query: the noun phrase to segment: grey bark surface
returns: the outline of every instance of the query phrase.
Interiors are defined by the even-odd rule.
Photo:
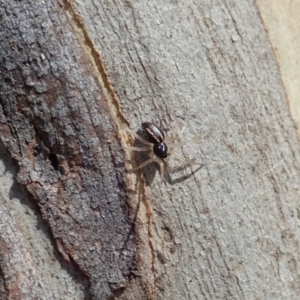
[[[97,3],[90,1],[43,1],[17,2],[1,0],[0,101],[1,162],[0,199],[0,292],[3,299],[193,299],[297,299],[300,292],[299,262],[300,257],[299,204],[299,145],[272,50],[254,3],[246,1],[183,1],[104,1]],[[142,121],[151,121],[172,132],[174,118],[186,122],[185,139],[208,133],[199,145],[188,145],[177,152],[188,158],[196,158],[204,167],[189,167],[171,157],[165,182],[161,184],[157,166],[151,165],[140,171],[126,172],[132,166],[138,165],[143,157],[125,152],[123,146],[133,143],[123,129],[127,125],[137,132]]]

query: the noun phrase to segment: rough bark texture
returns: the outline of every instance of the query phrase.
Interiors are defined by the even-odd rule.
[[[106,99],[93,72],[93,67],[86,58],[83,50],[65,16],[62,7],[55,2],[46,2],[34,1],[23,4],[19,2],[3,1],[1,5],[2,29],[1,76],[1,135],[2,145],[12,158],[17,168],[15,179],[29,194],[29,200],[24,200],[17,183],[11,185],[6,197],[2,197],[2,250],[7,249],[3,252],[1,268],[4,275],[4,285],[11,299],[28,299],[44,297],[48,299],[73,298],[82,298],[92,294],[98,299],[105,299],[114,291],[122,288],[127,282],[133,263],[135,248],[133,241],[133,233],[127,205],[128,194],[124,180],[124,159],[117,137],[116,127],[111,118]],[[26,209],[22,205],[31,207],[38,215],[36,228],[31,227],[28,234],[25,225],[32,217],[32,213],[26,216]],[[33,230],[39,231],[39,222],[44,232],[39,236]],[[39,252],[51,251],[41,256]],[[40,242],[38,238],[42,240],[47,237],[48,241]],[[52,267],[54,259],[56,266]]]
[[[272,50],[255,5],[246,1],[127,1],[71,2],[39,1],[17,2],[2,0],[0,7],[1,24],[0,81],[0,118],[2,173],[0,188],[0,251],[0,290],[2,299],[109,299],[113,297],[123,299],[297,299],[300,292],[299,260],[300,256],[299,237],[299,145]],[[125,162],[130,158],[138,165],[140,157],[124,153],[121,145],[132,144],[122,129],[129,124],[134,131],[138,130],[142,121],[152,121],[171,131],[174,124],[165,121],[175,117],[187,123],[184,138],[210,133],[198,146],[189,145],[178,153],[187,157],[195,157],[204,164],[203,168],[187,167],[175,159],[170,161],[170,171],[162,185],[156,167],[151,165],[143,170],[131,173],[124,171],[132,165]]]

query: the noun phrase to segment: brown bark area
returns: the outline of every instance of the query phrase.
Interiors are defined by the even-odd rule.
[[[31,299],[35,297],[45,299],[245,299],[297,299],[300,291],[299,262],[300,257],[299,242],[299,143],[291,120],[274,55],[254,4],[247,1],[188,1],[182,2],[142,1],[63,2],[48,1],[14,2],[1,0],[1,19],[0,88],[0,120],[2,168],[0,222],[1,233],[0,284],[4,299]],[[120,145],[128,141],[122,129],[128,123],[136,132],[143,121],[153,121],[167,128],[170,115],[186,122],[185,139],[204,133],[210,133],[199,145],[186,147],[181,154],[187,157],[195,157],[204,164],[204,168],[187,168],[180,162],[171,159],[170,170],[162,185],[154,165],[133,173],[125,173],[125,153]],[[141,157],[128,154],[137,165]]]
[[[4,275],[4,284],[10,299],[27,299],[45,297],[49,299],[69,299],[80,294],[82,298],[91,295],[98,299],[106,299],[112,292],[123,288],[128,279],[133,264],[134,254],[133,234],[127,202],[128,194],[124,180],[124,164],[123,153],[117,138],[116,126],[112,122],[105,97],[102,92],[92,68],[67,21],[62,9],[56,2],[30,2],[25,5],[15,2],[3,1],[2,8],[1,101],[1,141],[16,165],[18,183],[12,186],[9,195],[17,189],[17,185],[23,186],[29,194],[29,200],[38,214],[42,216],[44,227],[49,228],[48,238],[53,242],[52,258],[58,261],[68,274],[73,290],[66,283],[60,294],[55,290],[61,279],[48,286],[43,277],[47,272],[42,269],[51,263],[45,261],[32,249],[22,249],[24,230],[21,216],[12,216],[6,223],[11,225],[11,232],[4,230],[2,250],[8,248],[2,259],[2,268]],[[3,197],[2,208],[8,211],[12,203]],[[24,262],[24,266],[18,265],[20,261]],[[19,252],[17,260],[15,256]]]

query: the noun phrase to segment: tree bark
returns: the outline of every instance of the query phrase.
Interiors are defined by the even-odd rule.
[[[266,33],[254,3],[246,1],[188,1],[182,2],[146,1],[104,1],[100,2],[40,1],[16,2],[1,0],[0,105],[1,156],[0,209],[1,250],[0,267],[0,299],[284,299],[297,299],[300,292],[299,262],[300,257],[299,240],[299,143],[289,111],[278,68]],[[199,145],[188,145],[177,152],[187,158],[196,158],[203,167],[187,165],[171,156],[165,181],[161,184],[158,166],[152,164],[141,170],[129,172],[130,168],[139,164],[145,157],[127,151],[124,146],[132,146],[133,141],[123,129],[128,126],[137,133],[142,122],[149,121],[159,125],[169,134],[174,130],[174,118],[186,123],[184,139],[207,134]]]

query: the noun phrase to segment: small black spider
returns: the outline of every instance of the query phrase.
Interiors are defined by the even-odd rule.
[[[199,141],[202,137],[197,136],[191,140],[184,142],[175,142],[176,140],[180,140],[181,137],[185,128],[185,126],[174,136],[170,137],[166,137],[161,129],[157,126],[149,122],[142,123],[142,127],[144,138],[143,138],[128,128],[124,129],[140,141],[147,146],[143,147],[126,147],[126,149],[136,151],[150,151],[149,154],[150,158],[141,164],[137,167],[130,170],[136,170],[144,167],[154,161],[160,166],[160,171],[162,182],[164,178],[165,160],[171,154],[186,163],[190,165],[199,164],[194,160],[187,159],[173,151],[173,148],[181,147],[190,143],[194,143]]]

